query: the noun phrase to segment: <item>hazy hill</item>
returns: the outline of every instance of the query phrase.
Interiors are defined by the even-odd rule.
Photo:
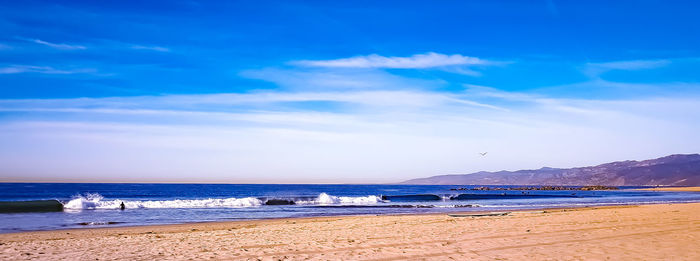
[[[470,174],[442,175],[425,178],[414,179],[402,182],[399,184],[466,185],[470,184],[491,185],[610,185],[614,186],[631,185],[661,185],[700,186],[700,154],[689,154],[685,155],[672,155],[656,159],[640,161],[625,161],[615,162],[594,166],[564,169],[554,168],[544,168],[533,170],[503,171],[495,172],[478,172]]]

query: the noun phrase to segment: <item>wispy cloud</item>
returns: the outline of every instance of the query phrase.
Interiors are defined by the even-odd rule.
[[[401,89],[428,89],[443,86],[445,82],[438,80],[409,78],[396,75],[382,70],[370,69],[326,68],[288,68],[284,69],[274,68],[265,68],[258,70],[247,70],[240,73],[241,76],[248,78],[272,82],[285,89],[305,90],[376,89],[390,90]]]
[[[58,69],[53,67],[47,66],[18,65],[12,65],[5,67],[0,67],[0,74],[7,74],[30,73],[53,74],[70,74],[89,73],[93,73],[97,71],[91,68],[69,69]]]
[[[634,70],[651,69],[663,67],[671,64],[671,60],[632,60],[628,61],[619,61],[599,63],[587,63],[583,69],[583,73],[591,77],[597,77],[601,74],[613,70]]]
[[[465,75],[474,76],[482,76],[482,73],[479,71],[474,70],[469,68],[466,68],[462,66],[463,67],[449,67],[443,68],[444,71],[452,73]]]
[[[12,49],[12,46],[5,44],[0,43],[0,50],[7,50]]]
[[[294,64],[303,66],[316,67],[345,68],[395,68],[408,69],[427,68],[462,65],[485,65],[492,62],[474,57],[465,56],[458,54],[449,55],[431,52],[424,54],[418,54],[407,57],[387,57],[375,54],[364,56],[359,56],[348,58],[329,60],[304,60],[292,62]]]
[[[34,43],[43,45],[48,46],[55,49],[66,50],[79,50],[88,49],[84,46],[80,45],[75,45],[60,43],[53,43],[45,41],[38,39],[24,39],[26,40]]]
[[[289,103],[320,102],[343,103],[351,106],[348,110],[369,110],[373,109],[410,111],[425,108],[451,106],[455,109],[475,108],[497,110],[505,110],[496,106],[481,103],[471,100],[467,96],[459,94],[406,90],[380,91],[342,91],[320,92],[288,92],[272,91],[248,93],[224,93],[205,95],[182,95],[148,96],[100,98],[54,99],[0,100],[0,110],[38,110],[49,111],[53,109],[59,109],[102,108],[102,112],[110,112],[119,113],[120,109],[137,110],[127,113],[142,112],[149,114],[154,114],[153,109],[183,110],[189,108],[209,108],[213,110],[235,106],[239,110],[247,108],[258,108],[263,105],[268,106],[270,111],[276,108],[283,110],[288,109],[295,104]],[[324,111],[325,107],[319,108],[305,108],[305,110],[316,111]]]
[[[160,52],[168,52],[172,51],[168,48],[159,46],[151,46],[137,45],[133,45],[129,47],[132,49],[139,50],[146,50]]]
[[[583,165],[616,159],[652,157],[667,153],[691,151],[700,145],[699,141],[685,138],[700,130],[699,123],[687,120],[700,106],[694,97],[681,97],[665,99],[609,100],[583,100],[542,97],[531,106],[514,109],[500,110],[491,103],[484,103],[479,97],[527,101],[528,93],[501,93],[484,87],[464,93],[389,91],[359,91],[292,93],[277,91],[242,94],[183,95],[70,99],[0,100],[0,109],[7,113],[20,111],[24,118],[0,121],[0,141],[4,148],[27,148],[12,152],[20,157],[0,157],[1,169],[45,173],[80,171],[119,175],[158,174],[166,170],[175,177],[190,177],[195,172],[220,181],[237,181],[230,173],[247,173],[241,177],[275,179],[281,171],[300,182],[328,175],[355,175],[367,182],[386,182],[433,174],[536,167],[544,165],[566,166]],[[348,108],[339,111],[305,107],[290,108],[295,102],[327,101],[344,103]],[[466,156],[487,149],[494,157],[486,159]],[[55,162],[92,162],[76,168]],[[9,154],[7,150],[0,149],[0,155]],[[42,146],[28,146],[41,141]],[[593,155],[584,159],[580,154]]]
[[[533,94],[520,92],[511,92],[500,90],[496,88],[485,86],[470,84],[464,84],[464,87],[466,87],[465,94],[475,97],[483,97],[500,99],[506,101],[518,101],[535,102],[542,97]]]
[[[478,85],[463,85],[467,90],[445,90],[445,83],[438,80],[417,79],[379,68],[313,67],[283,67],[244,71],[241,76],[272,82],[278,88],[237,93],[60,99],[0,99],[0,114],[22,116],[0,119],[0,155],[17,155],[12,157],[0,157],[0,169],[6,173],[85,173],[86,177],[95,172],[137,180],[145,176],[154,177],[167,172],[171,178],[191,179],[194,172],[216,181],[240,182],[243,177],[255,181],[282,182],[279,172],[296,182],[318,182],[320,177],[340,177],[353,175],[365,182],[387,182],[439,173],[462,173],[483,170],[534,168],[549,165],[566,167],[595,164],[615,159],[648,158],[672,153],[693,152],[700,144],[700,140],[686,139],[700,131],[700,122],[689,121],[700,108],[698,91],[665,96],[655,95],[629,97],[585,98],[563,98],[551,92],[513,91]],[[588,64],[611,70],[630,70],[654,67],[650,64],[619,63]],[[62,71],[51,67],[29,66],[11,66],[0,70],[5,73]],[[585,84],[606,83],[605,88],[639,89],[638,85],[618,86],[608,82],[591,80]],[[697,85],[684,87],[676,85],[650,84],[660,89],[697,88]],[[478,151],[490,151],[491,158],[468,157]],[[91,162],[76,167],[64,162]]]

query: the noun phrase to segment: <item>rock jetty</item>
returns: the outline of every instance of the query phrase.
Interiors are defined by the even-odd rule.
[[[617,190],[620,188],[613,186],[605,186],[597,185],[595,186],[583,186],[579,187],[561,186],[537,186],[515,187],[489,187],[485,186],[472,188],[457,188],[449,189],[454,191],[461,190],[467,190],[490,191],[513,191],[536,190],[561,191],[563,190],[566,191],[570,190],[581,191],[606,190]]]

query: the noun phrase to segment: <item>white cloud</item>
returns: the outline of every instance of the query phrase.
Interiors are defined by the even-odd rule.
[[[184,114],[187,108],[211,107],[215,110],[221,107],[230,108],[234,106],[241,108],[276,107],[285,110],[296,105],[293,103],[316,102],[325,102],[349,104],[355,110],[386,109],[408,111],[417,110],[439,106],[454,106],[458,108],[485,109],[502,111],[506,109],[478,102],[457,94],[421,91],[399,90],[379,90],[377,91],[349,91],[315,92],[285,92],[273,91],[249,93],[226,93],[202,95],[176,95],[97,98],[55,99],[36,99],[0,100],[0,110],[8,111],[37,110],[44,111],[87,108],[102,109],[101,112],[117,112],[133,113],[142,112],[146,114],[153,114],[165,108],[164,112],[169,114],[178,110]],[[307,108],[305,110],[322,111],[326,108]],[[130,112],[124,110],[135,110]]]
[[[442,69],[445,71],[458,74],[466,75],[478,77],[478,76],[482,76],[482,73],[478,71],[467,68],[461,67],[449,67]]]
[[[147,50],[159,52],[168,52],[172,51],[168,48],[159,46],[152,46],[136,45],[132,45],[130,48],[137,50]]]
[[[102,173],[101,178],[112,175],[137,180],[148,177],[153,181],[191,181],[202,175],[219,182],[389,182],[427,175],[505,169],[537,168],[542,166],[567,167],[594,164],[614,160],[650,158],[666,154],[691,152],[700,146],[700,140],[687,138],[700,131],[700,122],[689,121],[700,108],[697,97],[645,98],[625,100],[597,100],[561,99],[473,86],[465,93],[446,93],[427,91],[412,91],[264,92],[241,94],[181,95],[66,99],[0,100],[0,109],[6,113],[20,111],[24,118],[9,118],[0,122],[0,169],[4,173],[34,174],[77,173]],[[346,104],[342,110],[306,106],[290,109],[293,103],[323,101]],[[483,98],[530,103],[516,109],[509,107],[504,108],[485,102]],[[489,151],[489,158],[476,157],[478,151]]]
[[[43,66],[21,65],[12,65],[5,67],[0,67],[0,74],[7,74],[30,73],[53,74],[68,74],[89,73],[93,73],[97,71],[91,68],[71,69],[58,69],[48,66]]]
[[[88,49],[84,46],[80,45],[74,45],[53,43],[45,41],[38,39],[27,39],[28,41],[47,46],[57,49],[66,50],[79,50]]]
[[[389,57],[381,56],[376,54],[331,60],[304,60],[292,62],[294,64],[305,66],[314,67],[347,68],[395,68],[412,69],[464,65],[487,65],[493,62],[478,58],[465,56],[458,54],[448,55],[431,52],[424,54],[418,54],[408,57]]]
[[[465,84],[462,86],[466,87],[465,93],[473,97],[480,97],[495,98],[500,99],[506,101],[535,102],[543,97],[534,94],[518,92],[511,92],[500,90],[496,88],[485,86],[469,84]]]
[[[559,98],[540,93],[510,92],[484,86],[470,85],[462,92],[439,91],[442,82],[406,78],[371,68],[295,68],[246,71],[242,75],[275,83],[279,89],[245,93],[61,99],[0,99],[0,113],[19,116],[0,119],[0,168],[0,172],[34,177],[64,175],[82,179],[115,177],[115,181],[203,181],[202,176],[213,182],[390,182],[429,175],[487,170],[584,166],[616,160],[653,158],[667,154],[697,152],[700,140],[690,138],[700,131],[700,122],[691,120],[700,109],[697,91],[676,95],[622,98],[614,96],[609,100]],[[49,67],[16,66],[0,68],[5,73],[61,71]],[[640,68],[651,65],[612,64],[595,66],[619,69]],[[590,80],[586,86],[602,82],[604,88],[611,88],[610,83]],[[480,157],[476,152],[489,151],[489,157]],[[660,85],[659,89],[672,89],[679,86]],[[621,88],[639,88],[635,85]]]
[[[672,63],[670,60],[631,60],[629,61],[620,61],[600,63],[587,63],[584,68],[584,73],[589,76],[595,78],[601,74],[613,70],[633,70],[652,69],[666,66]]]
[[[266,69],[244,71],[239,74],[244,77],[272,82],[281,87],[286,89],[323,91],[330,90],[337,90],[378,89],[386,90],[399,89],[428,89],[443,86],[445,82],[438,80],[433,80],[410,78],[398,76],[382,70],[367,69],[330,68],[296,69],[287,69],[265,68]]]
[[[670,60],[633,60],[629,61],[620,61],[601,63],[587,63],[588,66],[596,67],[609,69],[628,70],[648,69],[660,67],[670,64]]]

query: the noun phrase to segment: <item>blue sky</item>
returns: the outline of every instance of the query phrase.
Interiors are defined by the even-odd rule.
[[[344,183],[387,182],[439,174],[508,169],[579,166],[628,159],[642,159],[676,153],[696,153],[700,146],[698,113],[700,109],[700,21],[697,17],[698,4],[693,1],[452,1],[429,2],[395,1],[220,1],[148,1],[141,3],[118,1],[4,1],[0,7],[0,129],[0,178],[10,181],[96,181]]]

